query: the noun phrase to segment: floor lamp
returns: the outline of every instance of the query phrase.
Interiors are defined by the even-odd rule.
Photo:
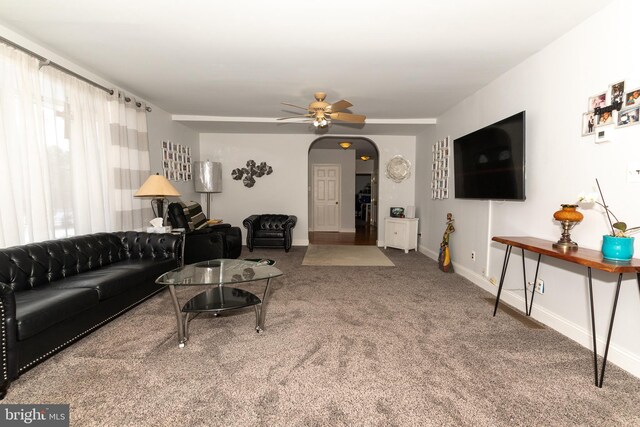
[[[134,195],[134,197],[151,198],[152,210],[155,202],[157,209],[157,216],[163,219],[163,225],[164,223],[164,210],[163,205],[166,197],[176,197],[181,195],[164,176],[157,174],[155,175],[151,175]],[[156,214],[155,209],[153,214]]]
[[[222,193],[222,168],[220,162],[212,162],[208,161],[199,161],[195,162],[194,178],[195,186],[195,191],[201,193],[207,193],[207,218],[210,219],[210,203],[211,193]]]

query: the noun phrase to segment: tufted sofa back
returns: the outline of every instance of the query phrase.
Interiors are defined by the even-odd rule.
[[[99,233],[36,243],[0,249],[0,281],[12,287],[14,291],[26,290],[40,287],[56,280],[103,267],[113,263],[129,259],[154,258],[164,259],[177,256],[175,241],[167,242],[163,235],[135,232],[117,232],[115,233]]]
[[[259,230],[283,230],[285,223],[289,217],[288,215],[274,214],[264,214],[260,215],[259,222]]]

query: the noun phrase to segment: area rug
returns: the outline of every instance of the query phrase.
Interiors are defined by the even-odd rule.
[[[302,263],[302,265],[317,266],[395,266],[393,262],[377,247],[359,245],[355,246],[343,245],[309,245]]]

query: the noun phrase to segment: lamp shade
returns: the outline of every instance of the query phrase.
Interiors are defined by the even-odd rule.
[[[155,198],[173,196],[180,196],[180,194],[164,176],[158,174],[154,175],[151,175],[134,195],[136,197],[148,197]]]
[[[203,193],[222,193],[222,168],[220,162],[198,161],[194,165],[194,175],[195,191]]]

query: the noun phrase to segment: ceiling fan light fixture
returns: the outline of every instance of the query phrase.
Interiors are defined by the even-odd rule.
[[[316,118],[313,123],[314,126],[317,127],[323,128],[327,126],[328,125],[328,121],[323,117],[316,117]]]
[[[346,150],[347,149],[352,145],[352,143],[347,141],[344,141],[339,143],[340,147]]]

